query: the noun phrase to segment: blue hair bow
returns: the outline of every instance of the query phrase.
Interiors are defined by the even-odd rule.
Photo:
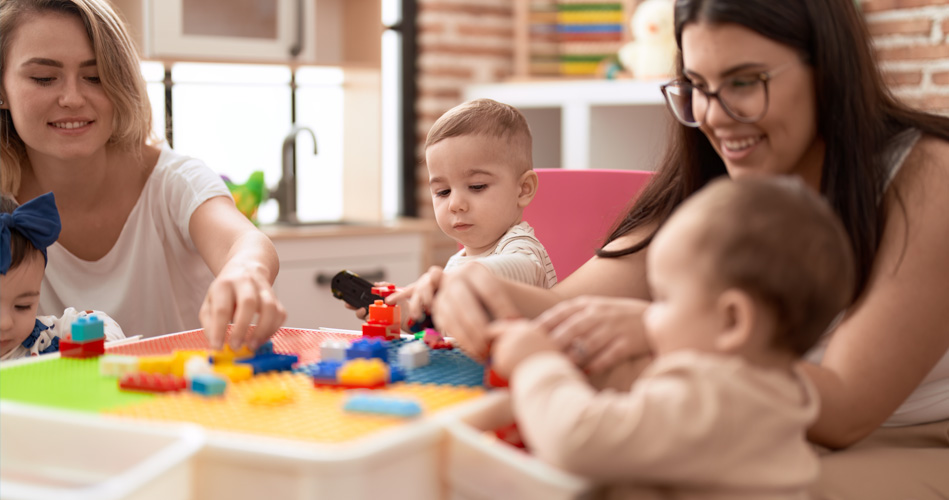
[[[5,275],[9,269],[12,259],[11,238],[11,230],[15,230],[21,234],[37,249],[41,251],[44,257],[44,266],[47,259],[47,247],[51,245],[58,239],[61,229],[61,222],[53,193],[49,192],[19,206],[11,214],[5,213],[0,214],[0,274]]]

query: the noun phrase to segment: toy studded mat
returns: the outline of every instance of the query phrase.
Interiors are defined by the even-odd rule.
[[[100,358],[80,359],[51,358],[5,366],[0,371],[0,399],[64,409],[115,415],[139,419],[193,422],[210,429],[264,435],[320,443],[338,443],[362,437],[377,431],[402,424],[405,420],[397,416],[349,413],[343,410],[344,401],[352,392],[335,388],[315,387],[308,369],[320,360],[320,344],[326,340],[357,340],[359,335],[341,332],[283,328],[272,339],[275,354],[296,354],[300,359],[292,371],[262,373],[240,382],[230,382],[222,395],[209,397],[187,391],[160,394],[120,390],[116,377],[100,375]],[[409,399],[419,403],[422,417],[483,395],[484,367],[456,350],[431,350],[428,365],[405,371],[405,379],[371,392],[382,396]],[[210,349],[202,330],[193,330],[105,348],[108,354],[129,355],[138,357],[168,355],[176,351]],[[402,339],[388,344],[389,358],[394,360]]]

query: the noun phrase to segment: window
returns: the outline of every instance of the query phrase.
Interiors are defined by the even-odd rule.
[[[177,63],[171,66],[168,80],[162,63],[145,61],[142,65],[153,110],[155,132],[160,135],[166,130],[166,94],[172,95],[168,131],[176,151],[202,160],[212,169],[238,183],[245,182],[253,171],[262,170],[269,189],[275,188],[282,175],[282,144],[293,123],[310,128],[315,133],[317,154],[313,154],[313,139],[304,131],[296,137],[297,213],[300,221],[327,222],[340,220],[343,215],[343,126],[343,71],[337,68],[300,67],[294,75],[289,67],[276,65]],[[259,208],[258,219],[264,224],[276,221],[278,208],[275,200],[268,200]]]

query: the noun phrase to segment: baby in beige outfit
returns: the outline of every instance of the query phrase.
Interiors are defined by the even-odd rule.
[[[495,371],[509,379],[518,426],[532,452],[545,461],[603,484],[608,498],[662,499],[801,499],[818,474],[818,460],[804,434],[818,413],[818,394],[794,363],[811,347],[852,296],[854,287],[853,257],[844,229],[823,200],[795,178],[717,180],[682,204],[660,230],[647,251],[647,273],[652,299],[641,325],[655,358],[627,392],[596,391],[566,355],[558,350],[538,321],[496,322],[491,329],[497,336],[491,353]]]

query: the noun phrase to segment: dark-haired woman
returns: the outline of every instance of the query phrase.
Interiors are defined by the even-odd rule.
[[[577,362],[595,372],[648,350],[639,328],[641,312],[650,298],[644,275],[645,254],[653,234],[679,203],[717,176],[796,175],[827,198],[847,228],[857,261],[858,294],[805,367],[821,393],[822,412],[808,434],[813,443],[839,451],[825,455],[816,495],[826,498],[949,498],[949,259],[949,232],[944,225],[949,203],[949,119],[910,109],[896,101],[883,85],[863,19],[851,0],[676,0],[676,35],[680,50],[677,79],[662,88],[678,124],[666,156],[655,177],[596,257],[549,291],[506,282],[490,275],[475,264],[445,276],[432,311],[438,327],[474,353],[485,354],[488,345],[480,333],[490,317],[540,316],[563,347],[572,346]]]

